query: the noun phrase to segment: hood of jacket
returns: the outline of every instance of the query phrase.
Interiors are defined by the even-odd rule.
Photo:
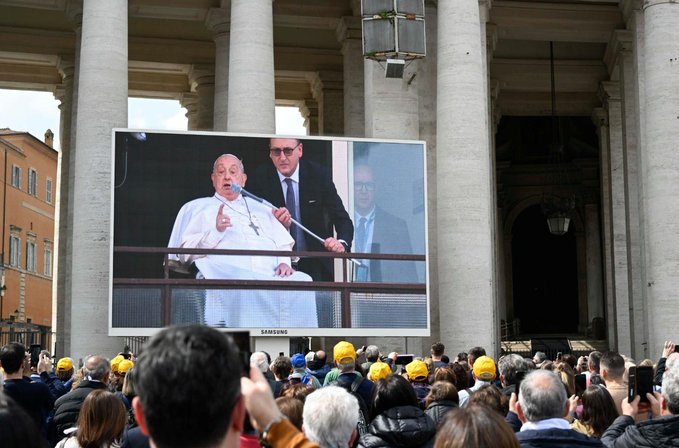
[[[387,410],[376,417],[369,426],[368,433],[361,437],[359,444],[365,447],[415,447],[432,446],[436,433],[436,425],[432,419],[416,406],[399,406]]]

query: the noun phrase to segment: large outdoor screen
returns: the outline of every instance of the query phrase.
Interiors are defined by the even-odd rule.
[[[114,336],[146,336],[170,324],[197,323],[230,330],[248,330],[252,336],[429,336],[429,306],[427,280],[426,148],[424,142],[310,137],[297,137],[197,132],[169,132],[115,129],[113,150],[111,275],[109,333]],[[333,252],[344,247],[348,254]]]

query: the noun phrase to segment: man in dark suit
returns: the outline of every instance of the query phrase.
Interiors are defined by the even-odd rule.
[[[283,225],[290,230],[295,242],[294,251],[321,251],[326,250],[338,253],[342,253],[349,250],[353,237],[353,224],[338,194],[329,171],[321,165],[301,160],[303,153],[303,143],[296,139],[272,138],[269,145],[270,155],[273,164],[260,167],[252,178],[253,182],[251,192],[266,199],[279,208],[273,213]],[[334,281],[333,258],[301,258],[296,269],[309,274],[315,281]],[[294,218],[314,233],[324,239],[323,244],[294,225],[290,218]],[[333,237],[333,227],[337,234],[337,238]]]
[[[354,167],[354,195],[356,234],[354,248],[355,253],[412,254],[409,232],[406,222],[402,219],[387,212],[376,205],[376,193],[377,187],[373,171],[368,165],[360,164]],[[414,261],[366,260],[362,260],[363,266],[355,269],[355,281],[365,281],[395,283],[414,283],[418,281]]]

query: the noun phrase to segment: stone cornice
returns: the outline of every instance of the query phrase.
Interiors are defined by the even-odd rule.
[[[353,39],[362,40],[362,28],[361,19],[358,17],[349,16],[345,16],[338,22],[336,30],[336,34],[337,40],[341,43],[348,39]]]
[[[632,31],[619,29],[613,31],[605,52],[603,60],[608,70],[609,76],[612,76],[615,69],[618,64],[621,53],[627,53],[632,51],[633,45],[633,35]]]

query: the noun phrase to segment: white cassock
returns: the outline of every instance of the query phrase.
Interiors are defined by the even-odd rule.
[[[196,199],[184,205],[178,214],[169,243],[169,247],[221,249],[277,250],[290,252],[295,242],[285,227],[276,220],[271,209],[255,201],[249,201],[240,196],[232,202],[216,194],[212,197]],[[213,326],[240,328],[283,327],[318,327],[314,292],[303,291],[211,289],[206,291],[205,324]],[[169,256],[186,264],[194,263],[199,271],[198,277],[208,279],[277,280],[300,281],[312,281],[311,277],[301,271],[285,278],[276,276],[275,271],[280,263],[291,265],[290,257],[235,255],[211,255],[179,254]],[[222,213],[228,215],[232,225],[220,233],[216,228],[216,218],[222,205]]]

